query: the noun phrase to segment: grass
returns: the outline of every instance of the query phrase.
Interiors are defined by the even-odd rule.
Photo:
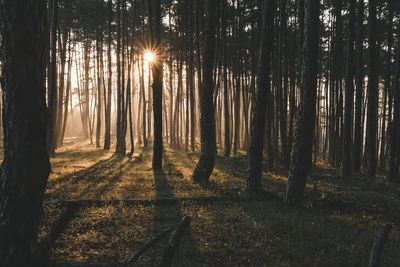
[[[306,195],[311,196],[313,185],[317,184],[316,198],[323,200],[339,200],[356,203],[352,207],[313,206],[309,197],[302,207],[287,207],[279,200],[263,201],[219,202],[198,204],[188,201],[170,205],[135,206],[117,205],[82,208],[64,233],[60,236],[52,253],[53,258],[73,261],[122,262],[155,233],[177,223],[183,215],[194,216],[190,228],[185,234],[174,260],[174,266],[367,266],[370,250],[379,227],[385,222],[392,222],[394,226],[383,253],[382,266],[398,266],[400,259],[398,252],[400,242],[400,212],[399,187],[387,183],[383,177],[379,177],[372,183],[367,183],[363,176],[355,176],[345,179],[340,177],[338,170],[318,164],[313,170],[308,181]],[[183,150],[173,150],[167,147],[164,156],[164,171],[154,173],[151,167],[151,148],[139,148],[132,158],[115,156],[111,153],[95,148],[80,140],[71,140],[67,147],[57,153],[52,162],[53,169],[45,194],[45,200],[114,199],[147,199],[186,196],[231,196],[246,195],[245,180],[247,169],[246,157],[243,153],[231,158],[217,157],[210,186],[203,188],[190,182],[191,175],[198,158],[197,153],[190,153]],[[264,173],[262,182],[266,190],[284,194],[287,172],[278,168],[272,172]],[[159,261],[168,238],[153,247],[140,258],[139,263],[153,263]],[[45,205],[41,235],[61,211],[59,207]]]

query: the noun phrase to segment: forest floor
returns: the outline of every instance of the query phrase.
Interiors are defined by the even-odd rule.
[[[179,222],[183,215],[193,216],[190,228],[186,231],[173,261],[173,266],[367,266],[370,251],[379,228],[385,222],[393,223],[393,227],[383,253],[381,266],[400,266],[400,186],[388,184],[384,177],[379,177],[373,182],[367,182],[364,176],[354,176],[346,179],[341,177],[337,169],[321,165],[314,167],[307,184],[307,198],[303,206],[286,207],[279,198],[236,201],[241,197],[246,198],[245,183],[247,160],[244,152],[230,158],[217,157],[210,185],[204,187],[191,183],[191,175],[199,155],[180,149],[172,149],[165,145],[164,162],[164,172],[153,172],[151,165],[152,148],[137,147],[133,157],[119,157],[110,152],[99,149],[80,139],[68,139],[52,160],[52,169],[45,195],[42,235],[62,210],[60,205],[48,203],[69,200],[88,200],[159,199],[181,197],[201,197],[216,196],[226,200],[210,202],[181,201],[173,203],[155,203],[150,205],[115,203],[99,206],[94,205],[82,207],[64,232],[58,239],[51,257],[61,260],[80,262],[124,262],[131,254],[156,233]],[[263,173],[263,187],[274,195],[283,197],[288,172],[278,168],[272,172]],[[139,263],[158,263],[168,240],[168,236],[152,247],[139,259]]]

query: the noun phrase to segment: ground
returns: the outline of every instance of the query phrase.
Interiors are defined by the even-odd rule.
[[[131,254],[156,233],[179,222],[183,215],[193,216],[189,231],[185,232],[172,266],[367,266],[370,251],[379,228],[385,222],[393,223],[393,227],[383,253],[381,266],[398,266],[400,259],[399,249],[400,241],[400,212],[399,186],[389,184],[382,176],[370,183],[361,175],[342,179],[337,169],[327,167],[320,164],[314,168],[307,185],[307,198],[303,206],[287,207],[279,197],[284,195],[287,172],[278,168],[274,171],[263,173],[263,187],[277,198],[237,201],[239,197],[246,198],[245,183],[247,164],[245,153],[228,158],[218,156],[210,185],[204,187],[191,183],[191,175],[199,154],[165,147],[163,172],[153,172],[151,165],[151,148],[137,147],[133,157],[120,157],[91,145],[81,139],[69,139],[52,160],[52,171],[46,188],[43,221],[40,236],[44,234],[48,227],[61,212],[62,206],[53,202],[65,200],[100,199],[104,200],[145,199],[158,199],[178,197],[199,197],[216,196],[229,201],[204,202],[182,201],[174,204],[140,205],[131,205],[120,203],[101,206],[90,206],[81,208],[66,230],[58,239],[51,257],[60,260],[94,262],[124,262]],[[139,259],[139,263],[158,263],[168,240],[168,236],[149,250]]]

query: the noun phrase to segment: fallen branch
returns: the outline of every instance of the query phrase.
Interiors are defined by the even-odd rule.
[[[164,254],[162,258],[161,265],[163,267],[167,267],[171,266],[173,257],[175,252],[177,249],[179,245],[180,240],[182,237],[185,230],[189,225],[191,221],[191,217],[185,216],[184,216],[169,240],[167,247],[164,252]]]
[[[391,229],[391,224],[387,223],[386,223],[381,227],[380,232],[375,241],[373,247],[371,251],[370,258],[369,267],[379,267],[381,255],[383,250],[384,244],[388,237]]]
[[[78,208],[76,205],[69,204],[63,211],[59,217],[58,217],[50,228],[46,235],[40,242],[36,250],[36,254],[38,258],[43,260],[48,257],[49,252],[51,247],[54,245],[55,241],[68,225],[68,224],[73,217],[76,212]]]
[[[147,251],[151,246],[160,240],[174,229],[174,227],[170,227],[172,228],[168,228],[158,233],[152,237],[152,238],[145,242],[143,246],[136,251],[135,252],[129,259],[126,263],[127,264],[131,264],[137,261],[141,255]]]

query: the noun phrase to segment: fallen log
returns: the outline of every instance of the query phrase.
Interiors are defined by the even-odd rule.
[[[374,243],[370,256],[369,267],[379,267],[380,263],[381,256],[383,249],[385,243],[388,238],[391,228],[391,224],[387,223],[385,223],[381,228],[379,233]]]
[[[48,258],[49,252],[52,246],[54,245],[55,241],[58,237],[66,228],[78,209],[78,206],[71,204],[69,204],[63,211],[59,217],[58,217],[50,228],[46,235],[39,243],[35,252],[39,261],[43,261]]]
[[[169,241],[165,250],[162,258],[161,265],[163,267],[170,267],[172,263],[173,257],[179,245],[181,239],[185,230],[189,225],[191,221],[191,217],[185,216],[184,216],[172,235]]]
[[[143,246],[136,251],[135,252],[129,259],[126,263],[127,264],[131,264],[137,261],[141,255],[145,253],[151,246],[160,240],[174,229],[174,227],[170,227],[172,228],[168,228],[158,233],[152,237],[152,238],[145,242]]]

